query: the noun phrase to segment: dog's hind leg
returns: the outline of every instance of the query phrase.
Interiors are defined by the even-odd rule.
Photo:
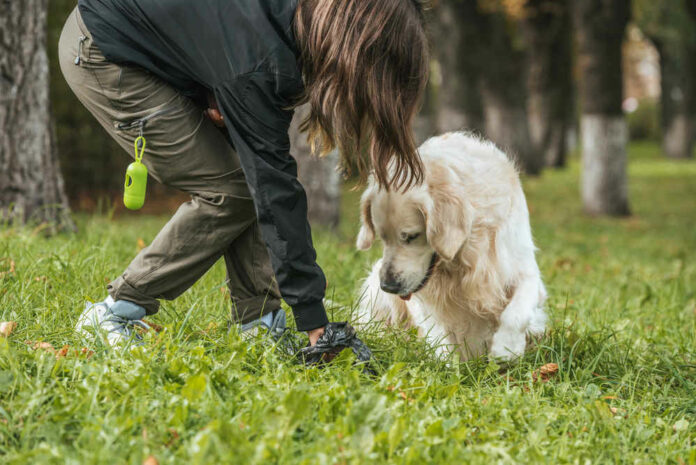
[[[545,316],[543,310],[543,302],[546,292],[538,275],[532,274],[524,277],[518,284],[510,302],[500,316],[500,325],[493,337],[490,353],[492,357],[504,360],[510,360],[523,355],[526,347],[526,336],[528,332],[538,334],[542,332],[545,324]]]

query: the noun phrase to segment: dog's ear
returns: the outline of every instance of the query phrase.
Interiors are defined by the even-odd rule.
[[[372,207],[373,189],[371,185],[362,195],[360,208],[361,212],[361,227],[357,238],[356,245],[358,249],[364,251],[370,249],[375,239],[375,234],[374,225],[372,219]]]
[[[430,198],[425,206],[424,211],[426,222],[426,231],[428,242],[443,260],[448,261],[453,260],[464,245],[471,232],[473,218],[468,204],[457,194],[456,189],[449,181],[449,173],[439,176],[432,173],[428,188]]]

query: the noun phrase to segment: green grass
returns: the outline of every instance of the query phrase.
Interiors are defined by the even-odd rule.
[[[525,181],[542,271],[549,288],[550,331],[538,347],[506,371],[484,361],[448,365],[434,358],[433,350],[410,334],[391,329],[371,331],[363,336],[375,350],[378,377],[364,376],[347,355],[324,369],[304,369],[257,341],[245,342],[234,332],[226,332],[228,308],[220,291],[225,275],[220,263],[192,289],[175,302],[165,304],[154,321],[166,325],[166,332],[149,336],[145,347],[126,354],[98,349],[92,358],[70,356],[57,360],[52,354],[31,349],[24,341],[48,341],[56,347],[84,345],[71,329],[86,299],[103,299],[105,283],[119,274],[136,252],[139,237],[149,242],[166,219],[134,216],[113,220],[106,217],[79,217],[80,234],[46,239],[33,230],[0,229],[0,274],[14,261],[16,270],[0,279],[0,320],[17,320],[18,327],[8,340],[0,339],[0,463],[139,463],[152,454],[162,463],[417,463],[696,463],[696,161],[677,163],[659,159],[655,145],[643,144],[632,147],[630,173],[633,217],[626,219],[590,219],[582,215],[577,193],[578,166]],[[357,226],[357,192],[348,192],[345,199],[344,224],[338,237],[320,231],[315,236],[320,259],[329,279],[331,299],[351,308],[358,281],[380,252],[357,253],[352,245]],[[558,363],[560,372],[547,382],[534,381],[533,373],[546,363]],[[339,309],[331,309],[336,320],[347,316]]]

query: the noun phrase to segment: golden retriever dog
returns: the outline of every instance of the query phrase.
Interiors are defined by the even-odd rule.
[[[361,227],[357,240],[359,250],[369,249],[378,235],[384,245],[383,257],[374,266],[362,289],[358,323],[363,324],[373,321],[418,328],[418,333],[436,346],[441,355],[457,349],[465,359],[487,354],[502,360],[510,360],[524,354],[528,335],[543,334],[546,321],[544,306],[546,292],[536,260],[526,201],[515,164],[492,143],[464,133],[450,133],[427,141],[419,149],[425,168],[425,183],[404,191],[385,191],[371,181],[361,199]]]

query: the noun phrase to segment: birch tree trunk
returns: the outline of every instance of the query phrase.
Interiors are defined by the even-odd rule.
[[[293,155],[298,162],[299,180],[307,192],[309,211],[308,215],[310,222],[314,225],[319,225],[324,227],[335,228],[339,225],[340,217],[341,185],[342,187],[341,176],[337,168],[340,160],[338,151],[334,151],[325,157],[320,158],[313,155],[305,134],[300,132],[299,127],[301,123],[308,114],[309,109],[306,105],[296,109],[290,130],[290,136]]]
[[[572,25],[569,0],[528,0],[525,6],[521,29],[527,46],[528,80],[529,99],[528,106],[530,133],[535,150],[543,155],[546,166],[557,167],[565,166],[567,151],[567,134],[572,122],[574,109],[572,63]]]
[[[71,220],[56,151],[54,130],[51,120],[49,92],[49,70],[46,49],[47,10],[48,0],[19,0],[0,2],[0,218],[13,223],[39,222],[49,224],[52,231],[64,228],[75,229]]]
[[[574,9],[580,76],[580,99],[582,108],[581,139],[583,144],[582,197],[585,211],[590,214],[620,216],[629,214],[626,162],[626,148],[628,140],[628,131],[622,109],[623,88],[622,49],[625,29],[630,15],[630,0],[575,0]]]

